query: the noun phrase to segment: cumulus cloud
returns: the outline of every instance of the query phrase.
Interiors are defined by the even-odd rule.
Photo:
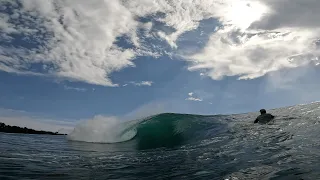
[[[194,101],[199,101],[199,102],[203,101],[203,100],[199,98],[189,97],[185,100]]]
[[[142,81],[140,82],[129,82],[132,84],[136,86],[152,86],[153,82],[151,81]]]
[[[88,83],[110,86],[115,86],[108,77],[113,72],[129,66],[134,66],[132,59],[138,55],[151,55],[158,56],[160,53],[148,51],[141,46],[141,38],[138,37],[136,31],[140,28],[144,28],[148,34],[153,24],[149,22],[144,24],[137,21],[135,17],[141,17],[163,13],[163,15],[153,17],[156,21],[164,23],[167,27],[172,27],[175,31],[169,32],[158,30],[156,35],[165,40],[173,47],[177,47],[176,42],[180,35],[186,32],[197,28],[201,20],[216,17],[217,13],[224,13],[228,4],[217,1],[200,0],[195,2],[181,0],[175,1],[168,1],[164,0],[156,1],[139,0],[133,1],[87,1],[83,0],[75,2],[71,1],[55,1],[51,0],[47,1],[33,0],[28,1],[22,0],[19,1],[1,1],[1,5],[7,9],[12,9],[12,13],[2,13],[1,30],[9,39],[14,39],[16,34],[26,36],[27,40],[35,42],[38,45],[33,48],[20,47],[9,47],[5,46],[1,47],[2,62],[0,68],[4,71],[20,73],[37,73],[29,71],[28,67],[33,64],[40,63],[48,64],[49,69],[46,69],[48,74],[72,80],[84,81]],[[127,36],[133,45],[133,48],[126,48],[120,47],[116,44],[117,38]],[[20,18],[20,21],[13,21],[14,18]],[[21,2],[20,6],[17,2]]]
[[[0,70],[15,73],[51,76],[64,79],[106,86],[119,86],[110,80],[111,73],[127,67],[134,67],[133,59],[138,56],[161,56],[162,48],[157,45],[149,44],[155,41],[144,40],[146,38],[161,39],[168,43],[173,49],[178,49],[177,40],[185,33],[197,29],[201,21],[212,18],[217,19],[220,25],[205,34],[211,34],[209,40],[204,48],[195,54],[178,54],[190,63],[189,70],[193,71],[200,70],[202,77],[206,75],[214,79],[220,79],[225,76],[238,76],[242,79],[254,78],[262,76],[269,72],[287,68],[291,68],[304,65],[311,62],[319,65],[319,48],[320,38],[319,33],[320,25],[318,21],[320,1],[314,0],[244,0],[199,0],[193,1],[177,0],[173,1],[163,0],[154,1],[146,0],[121,0],[105,1],[95,0],[91,1],[81,0],[77,1],[35,0],[19,0],[15,1],[1,0],[0,5],[0,37],[3,41],[0,46]],[[167,28],[157,29],[153,22],[163,23]],[[39,65],[43,68],[39,71],[32,67]],[[151,20],[140,21],[141,16]],[[125,43],[120,43],[124,39]]]
[[[70,86],[64,85],[64,89],[69,90],[73,90],[81,92],[85,92],[88,90],[85,88],[72,87]]]
[[[273,10],[264,16],[260,21],[254,22],[251,26],[255,28],[272,30],[281,28],[285,28],[289,27],[294,28],[300,27],[305,28],[319,28],[320,22],[318,21],[320,4],[318,0],[303,0],[305,1],[297,0],[264,0],[263,2]]]
[[[193,101],[199,101],[200,102],[204,100],[196,97],[194,97],[194,93],[192,92],[188,93],[188,95],[189,97],[184,100]]]
[[[302,2],[297,0],[293,1],[285,0],[278,1],[274,0],[252,0],[248,1],[237,1],[244,3],[234,4],[234,17],[229,21],[221,21],[224,26],[216,32],[212,34],[205,48],[200,52],[189,57],[191,64],[188,70],[207,70],[206,74],[214,79],[220,79],[224,76],[239,76],[239,79],[250,79],[262,76],[269,72],[275,71],[286,68],[293,68],[311,63],[318,64],[319,62],[319,23],[315,20],[319,13],[313,10],[320,6],[320,2],[315,0],[307,0]],[[254,17],[242,23],[244,18],[243,14]],[[229,16],[221,14],[221,17]]]
[[[138,47],[138,43],[135,39],[135,31],[139,25],[130,11],[121,4],[120,1],[88,1],[84,0],[78,1],[57,1],[51,0],[47,1],[35,0],[26,1],[22,0],[20,5],[15,1],[1,1],[1,6],[6,8],[7,14],[3,13],[0,15],[5,17],[1,22],[1,31],[12,39],[22,35],[26,44],[21,43],[15,47],[2,45],[0,53],[1,57],[0,65],[2,70],[14,72],[29,72],[30,65],[40,63],[48,65],[47,74],[53,75],[58,77],[72,80],[83,81],[88,83],[109,86],[115,86],[108,77],[111,72],[116,71],[129,66],[134,66],[131,60],[135,57],[136,53],[132,48],[122,48],[116,45],[117,38],[126,35]],[[13,21],[11,17],[15,15],[19,16],[19,20]],[[9,13],[12,9],[13,13]]]
[[[284,68],[291,68],[303,65],[308,63],[311,61],[318,61],[319,52],[313,44],[315,39],[313,39],[314,35],[311,31],[305,30],[297,30],[293,32],[289,30],[281,32],[268,32],[268,31],[256,33],[244,33],[237,30],[225,28],[210,37],[210,39],[207,45],[202,52],[191,56],[192,60],[192,64],[189,68],[189,70],[207,70],[206,74],[214,79],[220,79],[224,76],[240,76],[240,79],[250,79],[262,76],[269,72],[278,70]],[[305,45],[309,43],[309,47]]]

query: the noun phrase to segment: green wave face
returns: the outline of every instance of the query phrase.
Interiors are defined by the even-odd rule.
[[[218,124],[214,122],[214,119],[206,118],[206,116],[191,115],[181,114],[172,114],[167,113],[154,116],[139,123],[136,128],[137,132],[135,138],[137,149],[151,149],[163,147],[172,148],[182,145],[186,143],[198,140],[204,138],[205,134],[201,134],[207,129],[213,129],[219,126]]]

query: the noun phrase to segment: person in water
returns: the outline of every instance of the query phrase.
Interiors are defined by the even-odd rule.
[[[265,109],[261,109],[260,111],[261,115],[258,116],[254,122],[255,123],[259,123],[257,122],[262,123],[267,123],[271,121],[273,119],[274,119],[275,116],[271,115],[272,114],[267,113]]]

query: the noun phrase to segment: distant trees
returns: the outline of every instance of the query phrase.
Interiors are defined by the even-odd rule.
[[[42,131],[42,130],[40,131],[32,129],[26,128],[27,127],[22,128],[17,126],[12,126],[4,124],[6,123],[1,123],[0,121],[0,132],[12,133],[16,133],[31,134],[42,134],[59,135],[66,135],[64,134],[60,134],[57,132],[54,133],[49,131]]]

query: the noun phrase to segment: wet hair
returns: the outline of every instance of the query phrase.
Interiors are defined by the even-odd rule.
[[[262,114],[266,114],[266,110],[265,109],[261,109],[260,112]]]

